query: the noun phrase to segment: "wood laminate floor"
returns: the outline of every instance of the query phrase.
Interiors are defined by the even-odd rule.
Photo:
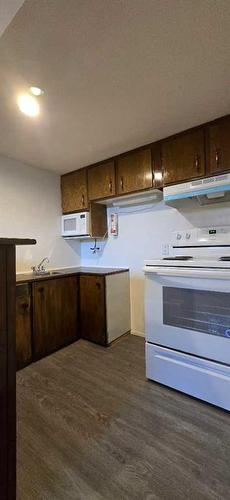
[[[229,415],[225,412],[145,379],[144,366],[144,340],[130,335],[107,349],[81,340],[17,373],[18,437],[18,500],[118,500],[191,499],[195,500],[230,499],[230,428]]]

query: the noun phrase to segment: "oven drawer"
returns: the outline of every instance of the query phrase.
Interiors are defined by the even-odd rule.
[[[203,400],[230,411],[230,367],[196,357],[152,344],[146,343],[146,374],[147,378],[158,382]]]

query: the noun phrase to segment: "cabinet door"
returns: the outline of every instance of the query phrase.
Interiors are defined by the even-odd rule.
[[[204,133],[203,128],[195,131],[183,134],[171,139],[163,141],[161,146],[162,154],[162,161],[164,180],[164,184],[174,183],[204,176],[205,172],[204,141]]]
[[[87,178],[86,169],[81,169],[79,170],[62,176],[61,179],[62,205],[62,209],[63,213],[73,213],[77,211],[84,210],[88,208],[87,183]]]
[[[208,169],[210,173],[219,173],[230,170],[230,117],[226,117],[228,118],[223,119],[216,123],[209,126],[208,129],[207,153],[208,159]]]
[[[106,321],[105,298],[105,284],[104,277],[100,276],[86,275],[82,275],[80,278],[80,306],[81,328],[81,334],[82,338],[104,345],[106,344]]]
[[[46,280],[39,282],[33,283],[33,336],[34,354],[36,359],[52,352],[75,340],[79,337],[78,328],[78,277],[61,277],[61,278]]]
[[[145,149],[137,152],[128,154],[122,157],[118,158],[117,163],[117,194],[121,194],[138,191],[146,189],[151,188],[153,184],[153,175],[152,170],[151,149]]]
[[[115,173],[114,160],[88,169],[88,190],[89,200],[94,200],[102,198],[106,198],[111,196],[115,196]]]
[[[29,284],[24,284],[20,285],[17,285],[16,290],[16,351],[17,369],[22,368],[31,362],[32,358],[32,338],[31,297],[31,290]]]

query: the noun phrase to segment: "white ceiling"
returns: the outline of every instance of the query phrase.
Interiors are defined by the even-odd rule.
[[[10,22],[13,18],[17,11],[22,5],[24,1],[25,0],[0,0],[0,35],[2,34]]]
[[[0,39],[0,66],[1,70],[0,87],[0,153],[40,167],[63,172],[75,169],[212,119],[230,112],[230,0],[36,0],[26,0]],[[24,117],[17,108],[16,99],[18,92],[28,88],[32,84],[40,85],[46,92],[40,99],[41,113],[38,119]]]

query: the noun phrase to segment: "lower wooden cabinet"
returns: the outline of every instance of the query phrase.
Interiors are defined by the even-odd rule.
[[[104,276],[96,275],[80,275],[80,315],[81,337],[87,340],[103,345],[109,345],[113,340],[130,331],[130,295],[129,272],[123,272]]]
[[[79,338],[78,323],[78,277],[62,277],[33,283],[32,287],[33,295],[33,344],[34,358],[38,359],[62,347]]]
[[[31,288],[29,284],[21,284],[16,287],[16,363],[17,369],[23,368],[27,365],[32,361],[32,326],[31,303]]]

